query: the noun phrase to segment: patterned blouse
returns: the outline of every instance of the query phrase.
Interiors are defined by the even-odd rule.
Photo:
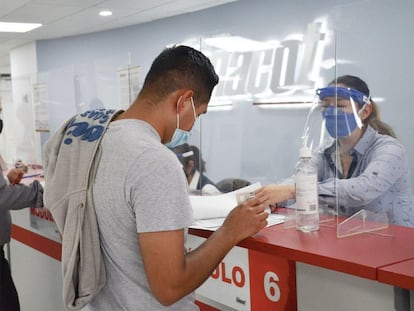
[[[320,203],[335,207],[337,202],[340,213],[349,216],[362,209],[387,215],[390,223],[406,226],[414,227],[414,207],[407,155],[405,149],[401,143],[391,136],[379,134],[369,125],[365,132],[358,142],[350,152],[353,158],[347,178],[343,178],[340,161],[334,161],[337,158],[335,144],[315,155],[313,159],[318,170]]]

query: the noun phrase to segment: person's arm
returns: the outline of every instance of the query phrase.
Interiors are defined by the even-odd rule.
[[[0,175],[0,209],[7,210],[16,210],[29,207],[43,207],[43,188],[39,182],[35,180],[31,185],[15,184],[15,185],[7,183],[7,181],[1,172]],[[13,182],[12,180],[9,181]]]
[[[152,291],[157,300],[164,305],[170,305],[196,289],[206,280],[232,247],[242,240],[256,233],[266,226],[268,215],[263,204],[256,198],[234,208],[227,217],[222,227],[216,231],[202,244],[190,253],[184,254],[184,229],[172,231],[165,231],[137,234],[148,280]]]
[[[295,186],[292,184],[269,184],[255,191],[255,196],[267,205],[271,205],[287,201],[291,199],[295,199]]]

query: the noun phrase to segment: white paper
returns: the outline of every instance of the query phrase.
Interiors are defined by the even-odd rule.
[[[237,200],[236,198],[238,193],[243,193],[255,191],[261,187],[261,183],[256,183],[229,193],[217,195],[207,196],[208,195],[200,196],[190,195],[190,199],[192,206],[194,223],[189,227],[198,229],[217,230],[223,223],[226,217],[233,208],[237,206]],[[285,221],[285,215],[270,214],[267,220],[269,226],[282,223]]]
[[[218,229],[223,223],[225,219],[225,217],[221,218],[207,219],[203,219],[197,220],[189,227],[192,228],[197,229],[210,230],[214,231]],[[270,214],[268,218],[267,219],[267,227],[278,224],[284,223],[286,216],[278,214]]]
[[[220,218],[226,217],[233,208],[237,206],[236,193],[248,192],[257,190],[261,187],[261,183],[256,183],[242,188],[235,191],[223,194],[217,195],[206,195],[202,196],[190,195],[190,199],[193,210],[193,220],[207,219]]]

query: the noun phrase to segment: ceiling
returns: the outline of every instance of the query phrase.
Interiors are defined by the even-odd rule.
[[[238,0],[0,0],[0,22],[16,22],[39,23],[44,25],[27,33],[0,33],[0,73],[10,72],[10,58],[9,53],[12,49],[36,40],[58,38],[128,26],[203,9]],[[97,13],[105,8],[112,11],[114,15],[107,17],[102,17]]]

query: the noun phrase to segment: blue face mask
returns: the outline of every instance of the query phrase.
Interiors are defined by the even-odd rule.
[[[190,132],[188,131],[183,130],[179,128],[179,115],[177,112],[177,127],[174,132],[173,136],[170,142],[165,144],[168,148],[173,148],[182,144],[186,143],[190,135]],[[194,114],[194,120],[196,120],[197,116],[195,110],[193,99],[191,97],[191,101]],[[177,103],[177,108],[178,106],[178,101]]]
[[[176,128],[172,138],[170,142],[165,144],[167,147],[172,148],[173,148],[182,144],[186,143],[190,135],[190,132],[182,130],[178,128]]]
[[[340,109],[337,109],[333,106],[328,106],[322,113],[326,123],[326,128],[329,134],[334,138],[340,138],[348,136],[355,130],[357,126],[357,122],[353,113],[346,113]]]

